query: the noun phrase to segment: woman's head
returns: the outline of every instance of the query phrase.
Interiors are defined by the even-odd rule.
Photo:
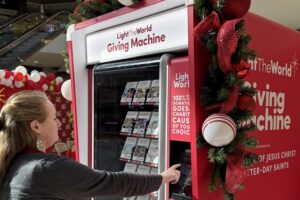
[[[0,115],[0,164],[1,162],[0,171],[0,183],[6,171],[7,167],[16,154],[23,150],[26,147],[36,148],[37,139],[41,140],[45,149],[53,145],[58,139],[58,130],[61,125],[60,121],[56,117],[56,112],[54,107],[45,94],[45,93],[37,91],[22,91],[11,96],[1,110]]]
[[[23,91],[11,96],[3,107],[0,113],[0,128],[1,132],[9,137],[13,140],[15,144],[9,144],[15,146],[16,149],[22,149],[27,146],[35,147],[38,137],[43,143],[45,148],[47,148],[55,143],[58,139],[58,129],[61,123],[56,118],[56,113],[55,109],[53,105],[48,99],[45,93],[37,91]]]

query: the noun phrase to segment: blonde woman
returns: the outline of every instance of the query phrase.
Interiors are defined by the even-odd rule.
[[[36,145],[38,138],[42,142],[45,149],[55,144],[58,139],[58,130],[61,124],[57,118],[54,106],[43,92],[33,91],[22,91],[10,97],[0,112],[0,200],[43,199],[59,199],[80,200],[98,196],[111,196],[122,197],[147,194],[158,189],[162,183],[176,183],[181,175],[177,169],[180,165],[175,165],[158,175],[148,175],[119,172],[110,172],[91,169],[66,157],[61,157],[56,155],[43,153],[37,150]]]

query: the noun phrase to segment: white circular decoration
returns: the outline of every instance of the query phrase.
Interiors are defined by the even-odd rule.
[[[40,76],[48,77],[47,76],[45,72],[39,72]]]
[[[13,86],[12,83],[13,81],[11,79],[7,79],[6,78],[5,83],[4,85],[8,87]]]
[[[23,66],[20,66],[16,67],[17,68],[13,71],[15,72],[19,72],[23,74],[24,75],[28,74],[27,73],[27,69]]]
[[[71,81],[70,79],[66,81],[62,84],[61,88],[61,92],[64,98],[70,101],[72,100],[71,91]]]
[[[6,81],[6,79],[2,77],[0,79],[0,85],[5,85]]]
[[[43,91],[47,91],[48,89],[48,85],[47,84],[43,84],[42,87]]]
[[[135,3],[131,0],[119,0],[120,3],[125,6],[129,6]]]
[[[5,74],[5,71],[4,70],[0,70],[0,78],[4,78]]]
[[[57,77],[56,78],[56,83],[57,85],[63,82],[63,78],[59,76]]]
[[[39,72],[37,72],[33,71],[30,75],[30,79],[34,82],[38,82],[39,81],[41,77]]]
[[[24,86],[24,82],[22,81],[14,81],[14,84],[16,88],[20,88]]]
[[[214,114],[207,117],[202,126],[202,132],[203,136],[207,143],[211,144],[210,145],[218,147],[227,145],[228,144],[235,138],[236,132],[237,130],[236,125],[233,119],[227,115],[223,114]]]

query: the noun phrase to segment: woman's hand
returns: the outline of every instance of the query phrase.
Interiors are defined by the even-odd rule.
[[[176,169],[181,166],[179,165],[181,164],[177,164],[173,165],[169,168],[163,172],[161,173],[162,179],[163,177],[162,183],[168,183],[170,182],[172,184],[176,184],[178,182],[180,175],[180,171]]]

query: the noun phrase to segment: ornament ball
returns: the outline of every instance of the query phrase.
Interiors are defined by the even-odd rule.
[[[245,94],[238,96],[237,105],[237,107],[241,110],[247,110],[253,112],[255,109],[255,102],[252,96]]]
[[[224,6],[223,10],[223,14],[225,18],[225,19],[229,20],[234,19],[241,18],[245,15],[246,15],[249,9],[251,4],[251,0],[226,0]]]
[[[233,119],[227,115],[219,113],[217,114],[213,114],[206,118],[202,126],[202,133],[203,137],[207,143],[213,146],[218,147],[224,146],[229,144],[235,138],[237,129],[235,123]]]

